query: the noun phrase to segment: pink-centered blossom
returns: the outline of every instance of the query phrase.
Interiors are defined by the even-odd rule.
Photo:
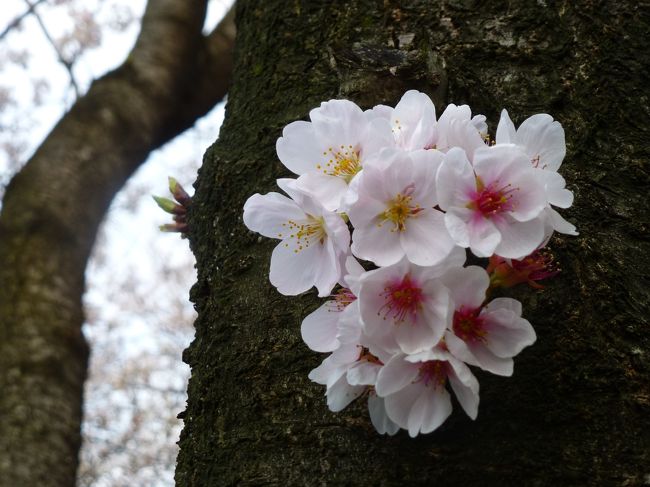
[[[370,161],[358,179],[357,200],[348,210],[350,221],[354,227],[352,249],[353,254],[362,259],[369,260],[382,267],[396,263],[405,256],[409,261],[422,266],[437,264],[447,256],[454,246],[445,226],[443,213],[434,208],[437,204],[435,176],[443,157],[440,152],[420,150],[409,153],[395,150],[385,150],[380,153],[376,164]]]
[[[496,298],[485,305],[486,293],[490,283],[490,279],[485,269],[477,266],[449,270],[442,279],[451,294],[454,310],[452,325],[449,332],[445,334],[445,342],[448,349],[454,356],[471,365],[475,365],[495,374],[506,376],[513,375],[513,358],[525,347],[535,343],[536,335],[530,323],[521,316],[521,303],[511,298]]]
[[[270,280],[280,293],[287,295],[297,295],[316,285],[320,297],[327,296],[342,276],[343,264],[349,249],[350,235],[345,221],[336,213],[328,211],[313,198],[297,190],[295,180],[281,179],[277,183],[291,198],[273,192],[265,195],[255,194],[248,199],[244,206],[244,223],[249,229],[265,236],[282,240],[272,253],[270,269]]]
[[[402,428],[406,429],[411,437],[432,432],[440,426],[452,412],[452,406],[450,396],[446,386],[448,382],[462,407],[471,419],[475,419],[478,413],[479,395],[479,386],[478,382],[467,366],[451,354],[443,344],[430,350],[411,355],[398,354],[392,357],[379,371],[375,388],[377,395],[384,398],[386,412],[389,418]]]
[[[287,168],[299,176],[297,183],[298,188],[309,193],[327,209],[333,212],[340,209],[349,184],[362,169],[366,158],[383,147],[393,146],[394,142],[389,123],[385,120],[380,118],[369,120],[357,105],[347,100],[329,100],[310,112],[310,122],[304,121],[293,122],[286,126],[276,144],[276,148],[279,159]]]
[[[447,327],[451,326],[453,310],[449,292],[439,278],[449,268],[462,265],[465,259],[464,250],[457,248],[448,258],[437,266],[423,267],[413,265],[405,259],[394,265],[380,268],[363,274],[360,279],[359,306],[364,332],[371,343],[385,350],[413,354],[432,348],[440,341]]]
[[[469,247],[474,254],[480,257],[488,257],[494,254],[509,258],[520,258],[529,254],[541,245],[545,237],[543,211],[546,205],[545,189],[535,174],[525,154],[513,145],[499,145],[477,149],[472,165],[462,149],[454,148],[447,153],[437,173],[437,190],[439,205],[445,212],[445,224],[455,244],[465,248]]]

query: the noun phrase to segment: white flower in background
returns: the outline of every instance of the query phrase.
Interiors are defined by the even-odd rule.
[[[560,123],[556,121],[548,114],[537,114],[526,119],[517,130],[505,109],[501,113],[496,133],[496,144],[516,144],[526,153],[532,166],[545,170],[557,172],[566,154],[565,136],[564,131]]]
[[[303,340],[310,349],[319,352],[330,352],[336,350],[341,343],[350,344],[359,344],[361,329],[361,324],[357,298],[359,287],[358,279],[365,271],[353,256],[349,256],[346,261],[346,269],[348,274],[343,278],[343,287],[333,295],[334,299],[327,301],[313,312],[304,318],[301,327],[301,333]]]
[[[528,118],[516,129],[505,108],[501,113],[496,133],[496,144],[515,144],[525,152],[536,171],[537,177],[543,182],[546,192],[548,205],[545,210],[547,223],[553,230],[566,234],[577,235],[575,226],[568,222],[555,210],[550,205],[568,209],[573,204],[573,193],[565,188],[566,183],[563,177],[557,172],[566,154],[565,135],[561,124],[547,114],[537,114]]]
[[[443,285],[439,278],[449,268],[463,265],[466,253],[458,247],[453,253],[438,266],[424,267],[413,265],[405,259],[394,265],[380,268],[363,274],[360,280],[361,285],[358,298],[364,333],[368,336],[370,342],[388,351],[402,351],[409,354],[416,353],[432,348],[439,342],[447,328],[452,325],[453,309],[448,289]]]
[[[441,425],[451,413],[453,407],[446,386],[448,381],[462,407],[471,419],[475,419],[478,411],[479,397],[479,386],[478,382],[467,366],[447,351],[443,345],[414,355],[397,354],[380,369],[375,388],[377,395],[384,398],[386,413],[391,420],[408,431],[410,436],[414,437],[421,433],[430,433]]]
[[[382,118],[388,120],[397,146],[402,149],[409,151],[421,149],[429,149],[435,146],[437,138],[437,125],[435,107],[429,96],[416,90],[408,90],[394,108],[383,105],[379,105],[365,112],[369,118]]]
[[[445,342],[450,352],[456,357],[471,365],[478,366],[485,370],[499,375],[510,376],[513,371],[513,358],[525,347],[534,344],[536,335],[530,323],[521,317],[521,303],[511,298],[496,298],[483,307],[490,279],[485,269],[477,266],[449,270],[442,279],[445,285],[449,289],[454,305],[454,313],[451,331],[445,334]]]
[[[409,261],[423,266],[436,264],[445,258],[455,245],[446,229],[443,213],[433,208],[437,205],[435,174],[444,156],[439,152],[420,150],[409,153],[395,150],[384,150],[378,156],[378,162],[370,161],[358,180],[357,199],[347,212],[354,227],[352,251],[359,258],[372,261],[381,267],[394,264],[406,256]]]
[[[463,149],[470,161],[472,161],[476,150],[485,147],[485,138],[487,135],[487,126],[484,115],[471,116],[471,108],[467,105],[456,106],[455,104],[450,104],[441,115],[437,125],[438,136],[435,147],[441,151],[446,152],[455,147]]]
[[[310,112],[311,122],[301,121],[292,122],[284,128],[282,137],[277,140],[276,147],[278,157],[287,168],[299,176],[297,183],[297,188],[312,194],[327,210],[334,211],[340,209],[349,184],[361,170],[367,157],[382,148],[394,145],[393,137],[388,122],[380,118],[369,120],[357,105],[348,100],[329,100]]]
[[[380,118],[389,121],[397,147],[409,151],[424,149],[436,149],[445,152],[453,147],[461,147],[469,154],[471,159],[475,150],[484,146],[488,128],[486,122],[486,118],[483,114],[472,117],[470,108],[466,105],[457,106],[453,104],[448,105],[438,121],[436,115],[435,106],[427,94],[414,90],[408,90],[394,108],[383,105],[378,105],[366,112],[368,119]]]
[[[292,199],[278,193],[256,194],[250,197],[244,205],[244,222],[249,229],[271,238],[281,239],[280,243],[274,250],[271,257],[270,280],[280,293],[287,295],[297,295],[316,285],[320,297],[327,296],[341,277],[344,260],[349,251],[350,234],[346,224],[340,215],[327,210],[314,199],[298,191],[295,186],[295,180],[287,179],[279,179],[278,184]]]
[[[457,245],[468,248],[478,257],[488,257],[495,254],[508,258],[521,258],[531,253],[542,244],[545,236],[542,212],[547,204],[544,188],[530,166],[525,154],[513,145],[497,145],[476,150],[473,165],[469,162],[463,150],[454,147],[447,153],[437,175],[437,189],[439,206],[446,211],[445,222],[448,230]]]

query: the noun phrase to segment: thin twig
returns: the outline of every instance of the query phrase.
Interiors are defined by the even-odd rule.
[[[44,35],[55,51],[59,62],[67,69],[70,79],[70,83],[74,90],[77,98],[80,96],[80,90],[73,71],[73,61],[70,61],[65,58],[56,43],[54,39],[53,39],[39,14],[35,11],[36,3],[32,4],[29,0],[23,0],[30,7],[31,11],[30,13],[35,17]]]
[[[20,24],[26,17],[32,13],[35,7],[48,0],[37,0],[34,4],[30,4],[27,10],[18,16],[8,24],[5,28],[0,34],[0,41],[12,30],[20,25]]]

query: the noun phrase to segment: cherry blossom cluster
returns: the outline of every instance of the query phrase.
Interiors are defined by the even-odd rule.
[[[533,284],[558,272],[550,256],[543,248],[554,231],[576,236],[575,227],[561,217],[554,207],[568,208],[574,199],[558,171],[566,152],[563,128],[547,114],[532,115],[517,128],[503,109],[494,142],[490,142],[484,115],[472,116],[469,105],[449,105],[438,119],[434,105],[426,94],[409,90],[395,107],[379,105],[365,112],[348,100],[332,100],[309,112],[310,121],[295,121],[285,127],[276,147],[279,160],[298,177],[276,181],[285,195],[275,192],[250,196],[244,207],[244,222],[250,230],[280,241],[271,256],[270,281],[283,295],[298,295],[315,286],[320,297],[330,298],[302,321],[301,334],[309,349],[330,354],[309,375],[310,379],[325,386],[329,410],[340,411],[358,397],[367,397],[371,421],[379,433],[395,434],[402,427],[413,437],[437,429],[452,412],[451,391],[470,418],[477,418],[480,386],[469,365],[504,377],[513,374],[513,357],[537,338],[532,326],[522,315],[521,302],[507,297],[490,298],[491,290],[524,282]],[[478,258],[489,258],[488,266],[466,265],[466,248]]]

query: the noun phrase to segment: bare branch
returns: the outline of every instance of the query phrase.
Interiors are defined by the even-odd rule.
[[[36,3],[31,4],[27,2],[29,6],[27,10],[12,20],[5,28],[0,34],[0,41],[4,39],[12,30],[18,27],[25,18],[34,12],[35,7],[48,0],[36,0]]]
[[[29,13],[33,15],[37,21],[45,37],[51,45],[56,53],[58,60],[66,69],[69,75],[71,85],[75,92],[76,98],[80,97],[80,90],[73,71],[73,66],[74,62],[67,59],[65,57],[59,48],[56,42],[50,34],[41,17],[37,12],[35,8],[39,2],[33,4],[28,0],[23,0],[28,6],[30,11]]]

